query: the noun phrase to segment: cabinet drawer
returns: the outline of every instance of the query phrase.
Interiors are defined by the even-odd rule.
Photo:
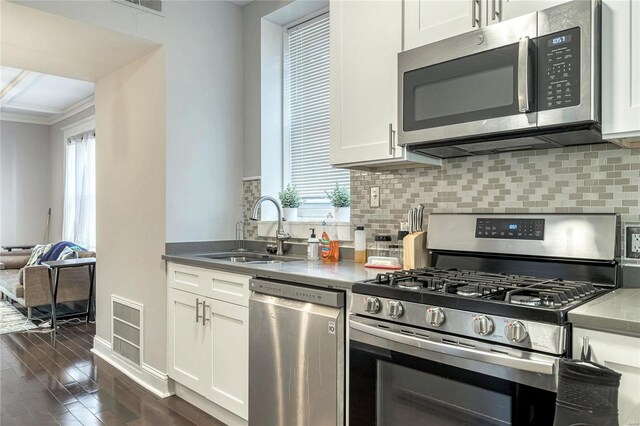
[[[209,272],[205,269],[191,266],[172,263],[168,263],[168,267],[167,278],[169,287],[172,288],[198,294],[202,294],[205,285],[207,281],[205,275]]]
[[[249,286],[250,276],[243,275],[215,270],[209,270],[207,276],[207,296],[221,301],[243,306],[248,307],[250,293]]]
[[[250,292],[249,287],[250,276],[174,263],[169,263],[167,280],[170,288],[186,291],[194,294],[242,306],[248,306]]]

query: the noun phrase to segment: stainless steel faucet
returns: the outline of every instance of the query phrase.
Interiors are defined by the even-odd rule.
[[[284,255],[284,242],[292,237],[284,231],[282,218],[283,216],[281,207],[279,203],[275,198],[268,196],[262,196],[254,204],[250,220],[257,221],[258,219],[258,212],[261,204],[265,201],[271,201],[275,205],[277,209],[278,219],[278,227],[276,232],[277,246],[277,255]]]

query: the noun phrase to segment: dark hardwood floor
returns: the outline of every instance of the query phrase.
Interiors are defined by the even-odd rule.
[[[95,330],[95,324],[63,325],[55,342],[49,333],[16,333],[0,335],[0,426],[53,424],[70,425],[224,425],[213,417],[175,396],[164,399],[157,398],[107,363],[94,356],[90,351]]]

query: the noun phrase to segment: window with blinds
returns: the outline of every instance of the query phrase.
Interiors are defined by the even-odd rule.
[[[341,186],[349,186],[350,176],[349,171],[333,168],[330,163],[329,155],[330,133],[330,113],[329,109],[330,87],[330,57],[329,14],[326,13],[288,29],[285,42],[284,77],[284,127],[285,149],[285,179],[296,187],[305,201],[307,207],[328,202],[325,191],[331,191],[337,183]]]

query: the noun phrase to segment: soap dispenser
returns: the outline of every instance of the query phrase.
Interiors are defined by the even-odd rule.
[[[319,260],[319,248],[320,242],[315,233],[315,228],[309,228],[311,231],[311,235],[307,242],[307,260]]]

